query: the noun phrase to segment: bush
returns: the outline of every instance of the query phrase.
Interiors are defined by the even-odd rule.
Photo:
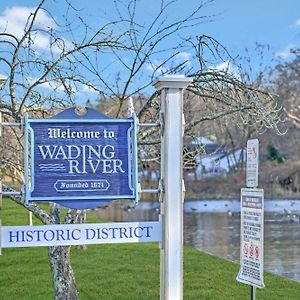
[[[277,162],[279,164],[284,163],[286,160],[287,159],[285,155],[279,152],[279,151],[274,145],[270,144],[267,147],[267,159],[273,161]]]

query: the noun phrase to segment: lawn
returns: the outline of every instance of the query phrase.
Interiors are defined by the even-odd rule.
[[[147,244],[92,245],[85,250],[80,250],[75,247],[72,248],[71,257],[73,267],[81,300],[96,299],[136,300],[159,299],[159,250],[157,242]],[[50,270],[48,263],[47,248],[43,247],[28,248],[3,249],[0,259],[0,299],[6,300],[29,299],[40,300],[53,299],[53,294]],[[189,247],[184,247],[184,299],[208,299],[215,300],[234,299],[238,300],[249,299],[250,287],[236,282],[235,278],[239,269],[238,265],[198,251]],[[265,273],[265,280],[266,288],[257,291],[257,299],[273,300],[280,299],[289,300],[300,299],[300,283],[267,273]],[[3,208],[0,214],[3,225],[27,225],[27,212],[5,198]],[[95,223],[95,217],[89,215],[88,220]]]

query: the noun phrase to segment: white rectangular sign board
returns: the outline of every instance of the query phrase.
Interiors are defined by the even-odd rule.
[[[84,244],[97,244],[120,243],[155,242],[154,241],[161,242],[161,222],[135,222],[129,223],[111,223],[89,224],[61,224],[53,225],[31,226],[4,226],[0,227],[1,235],[1,248],[24,247],[47,246],[81,245]]]
[[[258,170],[259,150],[259,143],[258,139],[247,140],[247,149],[246,178],[246,183],[247,187],[251,187],[256,188],[258,185]]]
[[[264,288],[263,275],[263,258],[264,220],[264,193],[263,189],[253,189],[245,188],[241,190],[241,229],[240,252],[240,270],[237,277],[237,281],[260,288]]]

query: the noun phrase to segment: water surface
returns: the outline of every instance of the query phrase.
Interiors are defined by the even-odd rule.
[[[239,263],[240,224],[240,205],[238,200],[203,200],[199,201],[186,201],[184,207],[184,243],[192,246],[198,249],[230,260]],[[265,270],[283,276],[300,281],[300,200],[265,200],[265,215],[264,234],[265,232],[264,250]],[[159,203],[151,202],[141,202],[138,206],[134,207],[130,204],[110,204],[107,208],[97,210],[97,215],[117,222],[126,221],[135,221],[158,220],[159,210]]]

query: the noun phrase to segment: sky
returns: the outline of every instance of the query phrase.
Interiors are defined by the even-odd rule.
[[[281,55],[284,59],[289,57],[289,47],[300,47],[300,1],[294,0],[254,0],[248,1],[228,0],[226,1],[219,1],[215,2],[214,9],[219,12],[213,23],[209,24],[208,29],[216,38],[221,40],[225,44],[233,51],[237,49],[242,52],[244,47],[252,47],[257,42],[264,45],[270,45],[273,54]]]
[[[228,49],[233,57],[242,56],[246,53],[245,48],[249,49],[253,64],[259,64],[259,59],[254,51],[256,43],[270,47],[265,58],[267,62],[279,58],[285,61],[291,59],[290,49],[300,47],[300,0],[251,0],[246,1],[238,0],[218,0],[212,1],[206,0],[207,3],[201,11],[202,16],[207,16],[202,23],[185,31],[181,34],[199,36],[203,34],[212,36]],[[35,0],[0,0],[0,30],[8,29],[20,35],[25,21],[25,16],[40,2]],[[106,21],[114,19],[118,13],[115,9],[112,0],[70,0],[89,24],[96,26]],[[152,19],[160,6],[161,0],[138,0],[137,19],[140,23],[146,25]],[[199,5],[199,0],[179,0],[169,7],[167,17],[171,20],[176,20],[184,15],[186,15]],[[47,0],[45,5],[54,18],[60,18],[62,0]],[[46,22],[46,26],[56,26],[46,13],[42,12],[40,16],[40,23]],[[50,43],[41,35],[39,43],[40,47],[46,49]],[[189,59],[189,51],[187,49],[176,58],[181,59]],[[229,67],[227,62],[216,62],[215,68]],[[169,39],[165,43],[177,43]],[[159,57],[152,64],[159,63]],[[146,68],[150,71],[153,65]],[[0,74],[3,75],[1,68]]]
[[[296,0],[237,0],[216,0],[206,5],[208,6],[202,10],[204,14],[213,16],[213,21],[193,30],[213,36],[220,41],[231,50],[238,49],[242,52],[243,47],[251,47],[257,42],[263,44],[268,44],[273,48],[275,53],[282,53],[286,52],[285,56],[288,56],[287,48],[300,45],[300,1]],[[85,10],[94,20],[98,17],[114,15],[113,0],[90,0],[84,1],[72,0],[75,6]],[[0,0],[0,22],[4,21],[7,15],[4,10],[15,6],[24,7],[35,7],[39,1],[31,0]],[[169,14],[179,15],[186,12],[191,8],[196,7],[200,1],[196,0],[180,1],[177,4],[170,7]],[[146,1],[139,1],[145,9],[141,9],[141,19],[146,19],[151,17],[151,13],[159,4],[161,0],[156,0]],[[50,9],[55,13],[59,11],[61,0],[55,1],[48,1]]]

